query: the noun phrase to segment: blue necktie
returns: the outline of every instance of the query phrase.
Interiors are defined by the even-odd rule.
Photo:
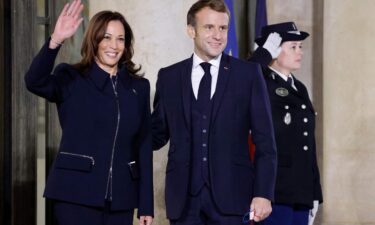
[[[197,101],[199,109],[202,111],[209,103],[211,95],[211,79],[212,81],[210,70],[211,64],[206,62],[204,62],[199,65],[203,68],[204,72],[204,75],[201,80],[199,85]]]

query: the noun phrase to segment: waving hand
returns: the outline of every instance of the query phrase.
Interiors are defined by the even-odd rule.
[[[57,20],[54,30],[53,34],[51,35],[51,39],[49,47],[51,48],[55,48],[60,45],[67,39],[73,36],[82,22],[83,20],[81,13],[83,9],[83,5],[80,0],[74,0],[70,3],[67,3],[64,7]]]

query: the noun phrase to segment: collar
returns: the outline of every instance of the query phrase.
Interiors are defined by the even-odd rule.
[[[287,81],[287,80],[289,77],[294,81],[292,74],[286,75],[269,66],[269,69],[276,73],[278,75],[285,81]]]
[[[205,62],[205,61],[200,58],[195,52],[193,55],[193,69],[196,69],[199,65],[200,67],[200,63]],[[213,66],[217,68],[218,70],[219,68],[221,59],[222,55],[222,54],[219,55],[218,56],[214,58],[207,62],[210,63],[212,67]]]
[[[107,82],[109,82],[110,78],[110,74],[108,73],[98,66],[96,62],[93,62],[88,74],[91,79],[97,87],[98,89],[103,90]],[[122,67],[118,69],[117,76],[118,76],[118,80],[121,80],[125,88],[129,88],[130,82],[130,77],[126,69],[126,66],[122,66]]]

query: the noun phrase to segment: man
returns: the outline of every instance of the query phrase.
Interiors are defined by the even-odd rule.
[[[254,221],[260,221],[270,215],[275,183],[276,151],[267,90],[258,65],[241,61],[222,53],[227,43],[229,12],[222,0],[201,0],[192,5],[187,16],[187,32],[194,42],[194,53],[192,57],[159,71],[152,118],[153,126],[153,141],[154,149],[162,148],[170,139],[170,144],[166,174],[166,188],[165,192],[167,215],[172,225],[189,224],[217,224],[224,225],[241,224],[243,216],[250,210],[254,212]],[[250,130],[257,148],[254,165],[250,160],[247,139]]]

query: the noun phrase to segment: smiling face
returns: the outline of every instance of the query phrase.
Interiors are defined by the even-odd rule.
[[[108,23],[103,39],[99,43],[95,61],[96,61],[100,68],[107,72],[111,74],[111,75],[116,74],[117,70],[117,65],[125,50],[125,32],[123,24],[117,20],[113,20]]]
[[[281,45],[281,49],[282,49],[280,54],[277,58],[272,64],[271,67],[275,68],[277,70],[286,75],[290,74],[291,72],[301,68],[301,62],[303,54],[302,47],[302,42],[300,41],[286,41]]]
[[[194,50],[197,55],[204,61],[208,61],[218,56],[222,53],[225,48],[227,44],[228,29],[229,21],[229,17],[227,13],[222,12],[218,12],[209,8],[210,7],[205,7],[196,13],[195,18],[196,22],[194,26],[188,24],[188,33],[190,37],[194,40]]]

